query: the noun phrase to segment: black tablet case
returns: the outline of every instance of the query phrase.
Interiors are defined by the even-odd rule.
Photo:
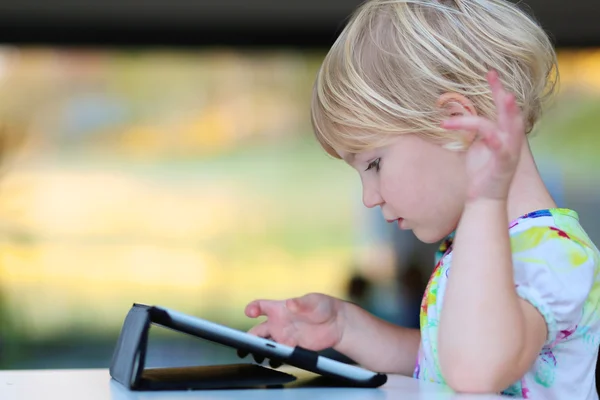
[[[109,371],[112,378],[130,390],[150,391],[157,390],[223,389],[246,388],[284,387],[296,380],[296,376],[260,365],[248,363],[221,365],[157,368],[145,368],[146,353],[148,345],[148,336],[151,325],[157,325],[227,346],[242,352],[251,351],[231,343],[223,343],[207,336],[201,337],[182,328],[176,328],[170,319],[169,315],[158,307],[149,306],[141,304],[134,304],[127,314],[114,351]],[[316,365],[318,353],[297,346],[289,360],[285,360],[286,363],[319,375],[321,379],[314,381],[323,386],[354,387],[377,387],[383,385],[387,380],[386,374],[378,374],[368,382],[359,382],[338,377],[319,370]],[[267,353],[261,354],[252,350],[253,355],[263,358],[270,357]]]

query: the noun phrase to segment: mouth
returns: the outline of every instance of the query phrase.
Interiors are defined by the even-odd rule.
[[[398,218],[396,219],[391,219],[393,220],[387,219],[385,220],[389,223],[397,223],[399,228],[402,228],[402,224],[404,220],[403,218]]]

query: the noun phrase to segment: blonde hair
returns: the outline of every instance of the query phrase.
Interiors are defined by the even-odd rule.
[[[514,94],[524,115],[527,134],[531,131],[541,115],[544,104],[554,91],[558,78],[554,48],[543,29],[529,16],[515,5],[503,0],[368,0],[356,11],[326,56],[317,76],[311,104],[311,120],[316,137],[329,154],[339,158],[334,148],[354,153],[383,145],[398,134],[413,133],[439,142],[452,149],[464,149],[467,145],[460,135],[452,135],[438,127],[444,115],[436,104],[441,93],[452,92],[466,96],[481,115],[493,118],[496,110],[485,74],[492,68],[497,71],[506,89]]]

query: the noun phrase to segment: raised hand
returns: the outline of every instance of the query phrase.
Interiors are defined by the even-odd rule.
[[[520,158],[521,150],[525,137],[525,131],[523,118],[514,96],[503,88],[496,71],[490,71],[486,77],[491,88],[497,112],[496,121],[479,116],[465,116],[453,117],[442,122],[441,126],[445,129],[475,133],[475,139],[468,150],[466,158],[466,166],[469,183],[467,195],[469,199],[484,198],[502,200],[506,199]]]

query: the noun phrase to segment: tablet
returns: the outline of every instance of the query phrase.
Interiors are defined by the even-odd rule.
[[[291,347],[207,320],[160,306],[152,306],[154,317],[153,323],[170,328],[223,345],[270,359],[277,360],[286,364],[331,378],[345,381],[346,383],[363,387],[379,387],[387,381],[387,375],[375,372],[356,366],[337,361],[320,355],[316,352],[304,349],[300,347]]]

